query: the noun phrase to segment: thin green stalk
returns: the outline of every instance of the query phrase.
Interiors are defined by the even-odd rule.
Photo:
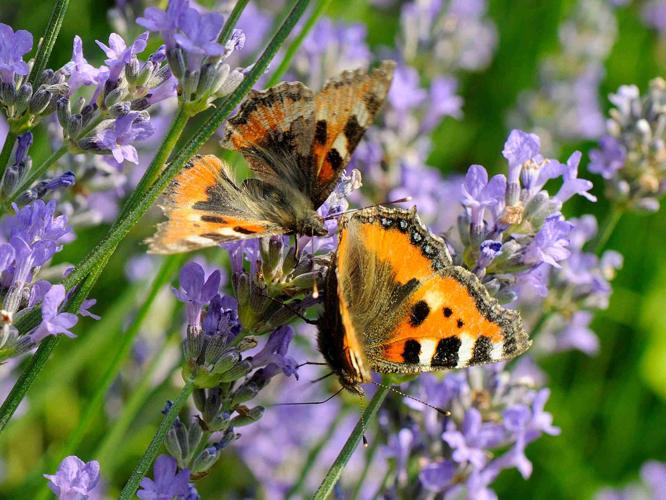
[[[11,155],[12,150],[17,138],[17,134],[10,131],[8,131],[2,150],[0,153],[0,170],[4,173],[9,163]],[[0,180],[2,180],[2,176],[0,176]]]
[[[245,8],[249,2],[249,0],[238,0],[235,5],[225,23],[218,39],[219,43],[225,43],[229,39],[236,24],[240,16]]]
[[[360,494],[366,478],[370,470],[372,463],[380,444],[379,433],[376,433],[375,437],[372,441],[366,453],[364,466],[351,494],[351,500],[356,500]]]
[[[319,18],[327,8],[332,0],[318,0],[310,16],[304,24],[303,28],[291,44],[287,49],[280,63],[267,82],[266,87],[271,87],[277,84],[288,69],[292,61],[303,42],[316,23]]]
[[[41,42],[38,46],[34,64],[29,75],[29,80],[32,84],[34,89],[38,86],[41,75],[46,67],[56,40],[58,36],[69,4],[69,0],[55,0],[51,14],[43,36]]]
[[[596,254],[600,254],[604,249],[611,235],[618,223],[624,213],[624,209],[616,204],[612,204],[603,221],[597,233],[597,236],[590,246],[591,251]]]
[[[136,201],[136,205],[129,208],[125,214],[118,219],[101,242],[95,246],[92,250],[66,279],[63,283],[68,290],[82,283],[89,288],[94,283],[118,245],[151,206],[192,155],[208,140],[265,71],[268,65],[278,50],[302,15],[308,4],[308,0],[296,0],[293,8],[256,63],[233,94],[224,100],[187,143],[182,147],[177,155],[147,192],[146,196]],[[30,386],[50,355],[53,348],[50,344],[60,341],[56,337],[47,339],[41,344],[0,409],[0,432],[2,431],[28,390]],[[15,326],[22,334],[39,325],[40,315],[39,310],[34,310],[16,322]],[[73,302],[81,300],[85,297],[77,294]]]
[[[79,446],[91,422],[99,412],[103,405],[105,395],[121,369],[139,332],[159,293],[171,279],[184,259],[185,255],[175,255],[165,258],[156,275],[145,299],[138,311],[129,328],[124,334],[120,335],[115,355],[101,378],[96,385],[95,392],[89,400],[80,418],[76,428],[70,435],[62,450],[57,454],[59,458],[73,454]],[[52,461],[49,470],[54,469],[53,465],[59,463],[58,459]]]
[[[141,480],[145,475],[153,462],[162,445],[167,433],[171,427],[181,409],[186,403],[194,388],[194,384],[192,380],[188,380],[175,401],[161,422],[156,433],[139,463],[133,471],[128,481],[120,494],[120,500],[128,500],[133,498]]]
[[[122,413],[105,435],[95,451],[91,455],[99,461],[108,478],[112,477],[117,459],[117,449],[132,423],[135,421],[136,417],[152,391],[152,379],[155,372],[160,365],[173,340],[177,338],[180,332],[180,327],[171,331],[158,351],[151,359],[138,384],[134,387],[130,396],[123,406]],[[167,384],[176,370],[180,369],[180,364],[175,364],[164,380]]]
[[[335,461],[328,471],[314,497],[315,500],[325,500],[329,498],[345,467],[360,441],[365,430],[366,425],[374,419],[381,405],[388,394],[391,386],[388,384],[382,384],[377,390],[353,430]]]
[[[188,122],[189,117],[183,108],[179,108],[174,120],[164,140],[143,176],[140,180],[137,186],[123,207],[121,218],[131,207],[135,206],[138,200],[145,196],[147,191],[161,174],[163,166],[174,149]]]

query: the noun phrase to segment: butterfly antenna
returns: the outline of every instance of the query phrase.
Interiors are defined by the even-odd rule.
[[[310,381],[310,383],[317,383],[333,375],[335,373],[332,371],[316,379]]]
[[[312,258],[311,272],[314,273],[315,267],[315,257],[314,252],[315,254],[314,243],[314,238],[312,238],[311,241],[311,260]],[[313,284],[312,296],[315,300],[319,298],[318,280],[315,277]]]
[[[319,324],[316,320],[312,320],[303,315],[301,312],[294,309],[291,305],[284,302],[275,298],[265,294],[261,294],[262,296],[271,300],[277,303],[286,308],[295,315],[301,319],[308,324],[316,326]]]
[[[308,365],[316,365],[320,366],[327,365],[327,363],[325,362],[317,362],[307,361],[297,365],[297,368]]]
[[[340,387],[336,392],[327,398],[323,400],[319,401],[307,402],[297,402],[277,403],[266,405],[271,407],[278,406],[288,406],[307,405],[311,405],[322,404],[326,403],[341,393],[344,388]]]
[[[412,196],[408,196],[400,199],[386,201],[374,204],[359,208],[350,209],[348,210],[327,215],[323,220],[328,220],[334,218],[347,214],[362,210],[369,208],[377,207],[382,205],[386,205],[402,203],[408,202],[412,200]]]
[[[420,399],[410,395],[398,389],[392,385],[386,385],[379,382],[372,381],[372,383],[380,387],[385,388],[402,396],[415,401],[435,410],[439,413],[444,416],[451,416],[451,412],[435,406],[428,403]]]

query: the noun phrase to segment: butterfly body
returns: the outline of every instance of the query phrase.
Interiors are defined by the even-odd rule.
[[[323,314],[319,321],[318,347],[343,386],[349,390],[362,394],[361,384],[371,382],[371,372],[412,374],[458,368],[510,359],[526,351],[530,343],[517,312],[501,307],[475,275],[462,267],[453,265],[445,243],[422,224],[414,210],[380,207],[374,207],[359,211],[341,221],[340,242],[326,281]]]
[[[234,179],[229,166],[212,155],[194,157],[172,183],[162,205],[168,220],[159,225],[156,233],[148,242],[151,253],[173,253],[193,250],[233,240],[294,233],[309,236],[323,236],[327,234],[323,219],[316,211],[332,192],[358,143],[382,105],[391,82],[395,63],[386,61],[370,72],[362,70],[347,71],[328,81],[317,94],[299,82],[283,83],[264,91],[251,91],[236,115],[227,122],[223,146],[240,151],[255,176],[240,183]]]

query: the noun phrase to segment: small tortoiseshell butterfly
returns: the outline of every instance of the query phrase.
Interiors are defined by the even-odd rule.
[[[231,240],[294,233],[310,236],[322,236],[327,234],[323,221],[316,211],[330,195],[364,133],[383,104],[392,80],[395,62],[386,61],[369,73],[363,70],[347,71],[332,79],[316,94],[301,83],[283,83],[262,92],[252,91],[235,116],[228,121],[223,145],[240,151],[256,176],[239,185],[230,175],[230,167],[213,155],[194,157],[174,180],[167,193],[163,208],[168,220],[160,224],[156,233],[149,241],[149,252],[167,254],[194,250]]]
[[[500,306],[473,273],[453,264],[444,241],[432,234],[422,223],[414,210],[381,207],[365,208],[342,219],[340,225],[339,246],[326,279],[323,314],[319,320],[319,349],[344,388],[363,395],[360,384],[372,381],[370,372],[414,374],[422,372],[458,368],[510,359],[526,351],[531,344],[518,313]]]

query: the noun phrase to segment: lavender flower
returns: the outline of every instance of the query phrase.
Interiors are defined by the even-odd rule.
[[[71,338],[76,336],[67,329],[72,327],[77,323],[78,319],[75,314],[64,312],[59,312],[59,308],[65,299],[66,293],[64,285],[53,285],[43,298],[41,309],[42,315],[42,320],[38,327],[30,335],[32,340],[35,344],[39,342],[49,335],[63,334]]]
[[[217,12],[202,12],[189,6],[189,0],[170,0],[165,11],[152,7],[147,8],[143,17],[137,18],[136,22],[152,31],[159,32],[165,42],[166,55],[171,69],[179,84],[179,97],[190,114],[195,114],[209,107],[215,99],[229,94],[239,85],[243,78],[243,73],[239,68],[233,69],[223,61],[244,45],[245,35],[239,30],[235,30],[229,40],[222,44],[218,39],[223,23],[223,17]]]
[[[109,36],[109,46],[99,41],[96,41],[97,45],[103,50],[107,57],[105,62],[108,67],[108,72],[107,81],[112,84],[116,84],[122,72],[127,64],[138,54],[144,51],[147,45],[148,36],[148,32],[144,32],[137,37],[135,41],[128,46],[120,35],[113,33]]]
[[[80,144],[83,149],[92,150],[106,154],[112,154],[115,161],[121,163],[126,160],[133,163],[138,164],[139,160],[136,148],[133,144],[137,141],[145,140],[153,134],[154,130],[149,121],[149,115],[144,112],[131,111],[115,120],[106,120],[97,128],[94,136],[82,140]]]
[[[137,493],[138,497],[143,500],[150,500],[173,499],[174,497],[181,500],[191,499],[189,482],[190,472],[186,469],[177,471],[177,467],[176,460],[166,455],[161,455],[155,460],[154,467],[154,480],[146,477],[141,480],[140,489]]]
[[[198,264],[190,262],[181,269],[180,276],[180,280],[181,290],[173,289],[174,293],[178,299],[187,304],[187,319],[189,324],[200,328],[201,322],[201,315],[202,309],[205,304],[209,303],[212,298],[218,294],[221,280],[221,272],[215,269],[206,280],[203,268]]]
[[[602,175],[606,181],[606,195],[618,205],[623,208],[653,212],[659,209],[659,199],[665,191],[666,156],[664,153],[666,134],[662,125],[664,113],[663,105],[666,100],[666,84],[662,78],[651,80],[647,95],[641,97],[637,86],[622,86],[609,98],[616,107],[611,110],[606,133],[600,140],[598,149],[591,151],[590,171]]]
[[[100,81],[100,77],[108,72],[108,68],[101,66],[97,68],[88,63],[83,54],[82,40],[77,34],[74,38],[72,56],[72,60],[63,67],[63,71],[68,75],[68,85],[72,94],[81,87],[95,85]]]
[[[49,482],[48,486],[55,495],[61,500],[81,500],[97,498],[97,495],[94,491],[99,481],[100,473],[100,467],[98,462],[94,460],[87,463],[75,456],[67,456],[61,463],[56,474],[52,475],[43,474]]]
[[[31,51],[33,44],[33,37],[31,33],[25,30],[17,30],[16,32],[9,26],[0,22],[0,81],[12,85],[14,84],[14,75],[24,76],[28,75],[29,69],[28,64],[23,60],[23,56],[27,53]]]

